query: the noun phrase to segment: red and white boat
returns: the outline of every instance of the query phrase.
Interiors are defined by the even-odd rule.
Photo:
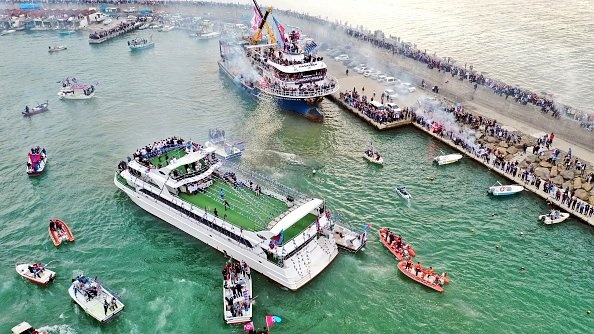
[[[76,240],[67,224],[62,221],[58,219],[50,219],[50,225],[48,229],[49,234],[55,246],[59,246],[63,241],[72,241]]]
[[[425,271],[422,267],[417,277],[416,272],[415,265],[411,265],[410,269],[406,269],[406,261],[400,261],[397,265],[398,269],[407,276],[417,282],[437,291],[442,292],[444,291],[443,285],[449,282],[446,272],[440,276],[435,274],[430,276],[426,274],[426,269]]]
[[[40,263],[17,263],[15,266],[17,273],[24,278],[32,282],[42,285],[47,285],[53,281],[56,275],[55,272],[45,268],[45,265]]]
[[[28,158],[26,171],[29,176],[34,176],[41,175],[46,167],[47,159],[47,153],[45,148],[38,147],[32,148],[30,153],[28,153]]]
[[[400,261],[402,261],[404,257],[403,250],[406,250],[410,256],[415,256],[416,254],[413,249],[409,245],[402,241],[403,248],[397,249],[394,242],[392,246],[387,240],[388,233],[395,234],[387,228],[381,228],[379,231],[380,240],[389,251]]]

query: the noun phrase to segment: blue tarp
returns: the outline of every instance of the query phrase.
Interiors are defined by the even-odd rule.
[[[153,11],[149,9],[142,9],[144,10],[140,10],[139,13],[140,14],[149,14],[153,13]]]
[[[23,3],[25,4],[20,4],[20,9],[23,10],[33,10],[40,9],[42,8],[41,4],[31,3]]]

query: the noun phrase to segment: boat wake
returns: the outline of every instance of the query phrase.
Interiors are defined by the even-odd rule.
[[[38,329],[38,330],[43,331],[45,330],[48,334],[73,334],[77,333],[75,329],[65,324],[60,325],[46,326],[45,326]]]

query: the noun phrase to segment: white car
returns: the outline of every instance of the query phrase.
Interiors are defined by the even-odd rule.
[[[341,54],[341,55],[335,57],[334,59],[337,61],[344,61],[349,60],[349,56],[345,54]]]
[[[397,104],[393,103],[387,103],[386,106],[387,107],[393,111],[396,112],[400,112],[402,111],[400,107]]]
[[[366,69],[362,74],[364,75],[362,76],[369,77],[373,71],[372,69]]]
[[[394,99],[398,98],[398,94],[392,89],[385,89],[383,93],[386,96],[391,98],[389,99]]]
[[[378,76],[382,73],[379,71],[375,71],[371,73],[370,74],[370,78],[375,79],[377,80]]]
[[[411,93],[415,91],[416,91],[416,87],[412,86],[412,84],[406,82],[402,82],[404,83],[401,83],[402,87],[404,87],[407,91]]]
[[[379,75],[378,76],[376,79],[378,82],[384,82],[387,76],[383,74]]]
[[[365,72],[368,68],[365,66],[358,66],[360,67],[355,67],[355,69],[354,69],[357,73],[361,74]]]

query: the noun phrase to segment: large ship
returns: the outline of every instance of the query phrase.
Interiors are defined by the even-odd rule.
[[[245,36],[239,36],[227,37],[220,40],[220,54],[221,58],[218,63],[221,71],[229,77],[239,86],[258,99],[278,102],[280,108],[296,112],[311,120],[323,121],[323,114],[317,109],[323,97],[338,91],[339,87],[337,80],[327,73],[327,67],[322,57],[315,54],[315,49],[317,45],[313,39],[303,38],[298,30],[293,30],[289,33],[285,33],[285,28],[273,17],[272,27],[265,22],[271,11],[269,7],[263,16],[255,0],[254,16],[252,28],[256,29],[256,33]],[[267,38],[263,39],[262,28],[268,31]]]
[[[212,147],[205,147],[196,143],[173,137],[152,144],[138,150],[125,161],[120,161],[113,183],[143,209],[229,256],[240,261],[244,261],[253,269],[288,289],[297,290],[322,272],[336,257],[341,240],[349,247],[353,243],[345,237],[337,239],[336,235],[343,236],[343,228],[332,222],[332,217],[323,200],[306,196],[258,173],[252,172],[228,161],[219,160]],[[360,247],[364,246],[365,234],[354,236],[362,241]]]

